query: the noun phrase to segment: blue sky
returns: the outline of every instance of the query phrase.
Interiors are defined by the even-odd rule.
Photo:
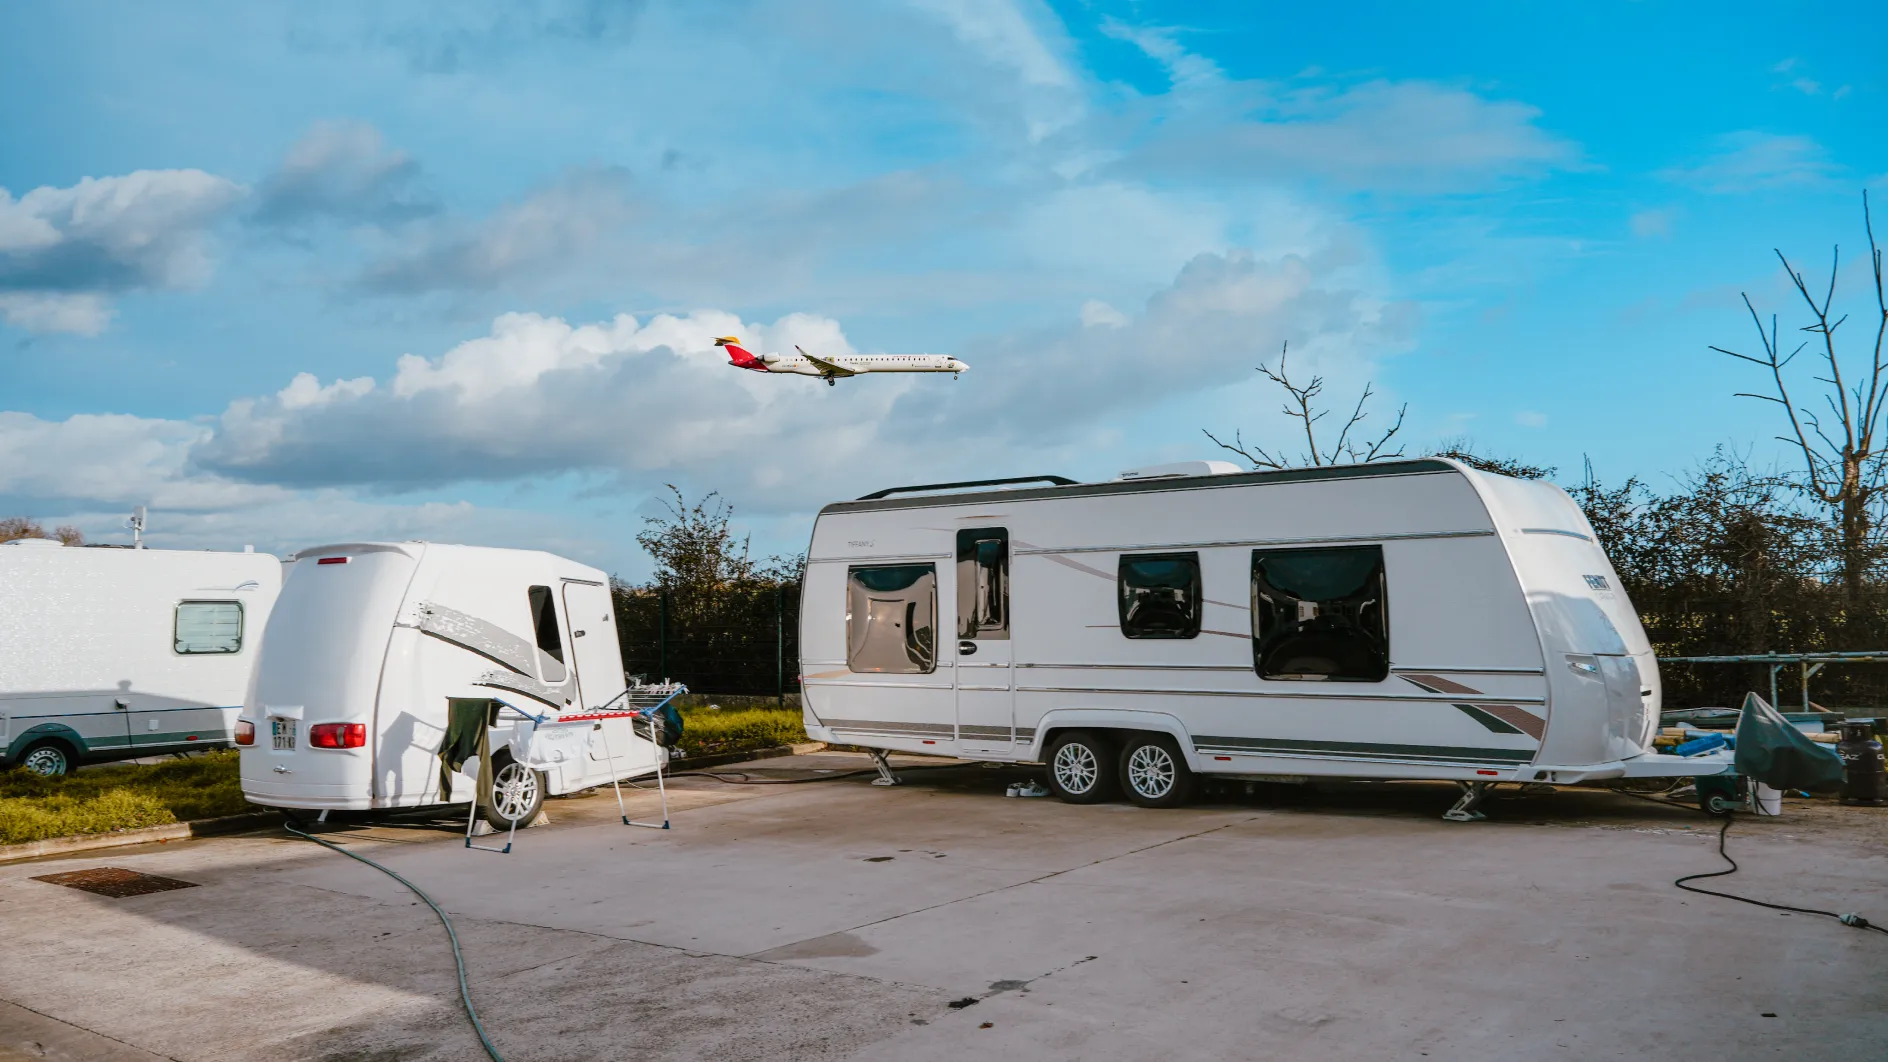
[[[330,540],[415,537],[549,548],[637,577],[647,569],[632,536],[667,482],[729,497],[762,553],[798,551],[818,505],[893,484],[1048,472],[1099,479],[1136,465],[1217,454],[1201,428],[1290,446],[1293,430],[1254,368],[1291,341],[1294,372],[1323,374],[1335,405],[1374,380],[1376,425],[1406,402],[1412,453],[1453,437],[1578,474],[1670,480],[1722,443],[1773,462],[1771,410],[1732,395],[1762,383],[1707,347],[1752,345],[1740,293],[1800,324],[1773,246],[1820,278],[1837,243],[1847,263],[1837,303],[1868,316],[1860,192],[1888,195],[1881,6],[1633,3],[1454,5],[1446,18],[1405,5],[1040,4],[1002,0],[916,0],[910,4],[562,3],[11,5],[0,20],[0,507],[114,539],[130,505],[148,503],[157,544],[290,550]],[[973,364],[963,378],[774,379],[729,369],[709,340],[732,331],[762,349],[949,351]]]

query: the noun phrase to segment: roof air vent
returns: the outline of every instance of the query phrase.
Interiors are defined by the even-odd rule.
[[[1150,466],[1122,471],[1118,477],[1118,481],[1132,481],[1149,479],[1229,474],[1243,471],[1239,466],[1231,462],[1216,460],[1196,460]]]

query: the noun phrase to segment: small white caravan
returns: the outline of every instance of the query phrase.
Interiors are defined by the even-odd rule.
[[[1659,674],[1645,633],[1580,508],[1555,485],[1486,474],[1450,460],[1424,459],[1253,473],[1216,461],[1141,470],[1113,482],[1022,487],[1017,480],[893,489],[822,509],[812,534],[800,617],[805,723],[814,738],[875,748],[1047,764],[1051,788],[1068,801],[1104,800],[1119,787],[1132,802],[1158,807],[1186,799],[1196,774],[1278,780],[1332,777],[1461,780],[1466,816],[1488,781],[1576,783],[1637,776],[1710,774],[1726,769],[1722,757],[1681,759],[1651,752],[1660,704]]]
[[[79,764],[228,746],[269,613],[282,581],[282,562],[268,554],[68,546],[46,539],[21,539],[0,546],[0,766],[19,765],[42,774],[62,775]]]
[[[669,750],[632,730],[630,718],[608,708],[626,693],[626,685],[607,575],[596,569],[538,551],[405,542],[338,544],[300,551],[284,586],[238,729],[244,795],[259,805],[324,811],[404,808],[473,800],[479,765],[474,758],[442,780],[441,753],[447,736],[450,698],[494,698],[509,706],[490,733],[492,792],[478,802],[510,824],[531,821],[543,799],[654,772]]]

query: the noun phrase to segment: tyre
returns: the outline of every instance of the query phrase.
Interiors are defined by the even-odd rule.
[[[1195,788],[1195,777],[1173,739],[1166,734],[1142,734],[1129,741],[1121,751],[1119,771],[1123,792],[1130,802],[1141,807],[1162,808],[1179,806],[1191,798]]]
[[[543,772],[537,771],[515,761],[507,751],[493,756],[492,789],[484,797],[482,815],[495,830],[508,831],[515,825],[522,828],[535,819],[541,809],[547,789],[547,779]]]
[[[1117,794],[1116,755],[1113,746],[1103,735],[1090,731],[1070,731],[1057,736],[1051,744],[1046,756],[1049,788],[1063,801],[1075,804],[1093,804],[1111,799]]]
[[[76,767],[75,758],[67,745],[57,741],[43,741],[27,748],[18,760],[18,765],[28,772],[49,777],[66,776]]]

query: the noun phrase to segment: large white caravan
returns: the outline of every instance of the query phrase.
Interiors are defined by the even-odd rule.
[[[669,751],[636,731],[621,712],[602,713],[627,689],[606,574],[545,552],[405,542],[338,544],[299,552],[269,625],[268,639],[238,725],[244,795],[259,805],[326,811],[402,808],[473,800],[479,763],[468,759],[458,771],[442,772],[440,756],[448,731],[449,699],[496,699],[511,706],[490,731],[492,792],[479,802],[489,809],[508,809],[507,821],[529,821],[545,795],[558,795],[655,771]]]
[[[1254,473],[1209,461],[1130,473],[1115,482],[979,489],[981,483],[889,490],[822,509],[812,535],[800,617],[805,721],[815,738],[881,749],[1047,763],[1052,788],[1066,800],[1103,800],[1119,786],[1131,801],[1156,806],[1185,800],[1196,774],[1289,779],[1316,776],[1575,783],[1636,776],[1715,774],[1724,763],[1651,753],[1660,702],[1658,671],[1644,631],[1580,508],[1556,486],[1481,473],[1451,460],[1428,459]]]
[[[79,764],[229,745],[264,627],[282,581],[282,562],[268,554],[65,546],[47,539],[22,539],[0,546],[0,766],[17,764],[42,774],[63,774]]]

